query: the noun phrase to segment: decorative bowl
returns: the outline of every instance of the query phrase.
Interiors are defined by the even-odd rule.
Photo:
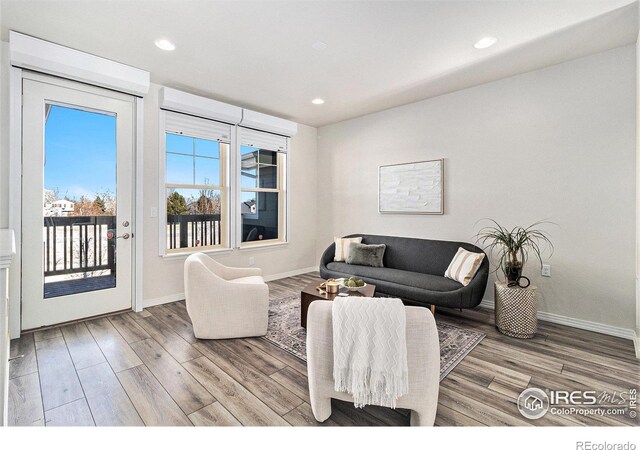
[[[342,284],[343,287],[352,292],[354,292],[358,291],[363,288],[367,286],[367,283],[365,283],[361,286],[353,287],[344,286],[346,285]]]

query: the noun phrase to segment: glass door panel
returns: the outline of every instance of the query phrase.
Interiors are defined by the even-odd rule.
[[[70,106],[45,103],[45,119],[43,212],[44,218],[43,236],[44,240],[44,298],[54,297],[116,287],[116,263],[115,232],[117,219],[116,178],[117,169],[116,116],[112,113],[85,110]]]

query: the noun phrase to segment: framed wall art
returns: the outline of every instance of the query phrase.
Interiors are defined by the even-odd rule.
[[[379,166],[379,213],[414,214],[444,214],[444,159]]]

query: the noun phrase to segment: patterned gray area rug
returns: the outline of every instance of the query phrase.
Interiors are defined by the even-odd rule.
[[[283,297],[270,299],[268,332],[263,338],[301,359],[306,361],[306,330],[300,326],[300,299],[298,295],[291,295]],[[487,335],[476,331],[457,327],[442,323],[438,323],[438,329],[440,345],[440,380],[444,379],[447,374]]]

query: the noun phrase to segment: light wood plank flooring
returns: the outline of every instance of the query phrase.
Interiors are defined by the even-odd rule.
[[[311,426],[400,426],[409,424],[408,411],[374,407],[357,410],[350,404],[334,400],[332,417],[321,425],[315,421],[310,408],[305,363],[261,338],[214,341],[200,341],[194,337],[184,301],[149,308],[141,313],[129,312],[26,334],[11,343],[11,356],[24,355],[10,364],[9,424],[14,425],[171,425],[236,426],[240,425]],[[635,359],[631,341],[543,322],[539,325],[539,333],[533,340],[516,340],[498,333],[493,324],[493,312],[483,309],[460,311],[438,308],[436,321],[483,331],[487,336],[441,383],[436,425],[444,426],[529,425],[639,425],[638,421],[625,417],[546,416],[536,421],[528,421],[519,414],[514,401],[525,387],[619,391],[640,384],[640,362]],[[297,294],[316,273],[269,282],[271,296]]]

